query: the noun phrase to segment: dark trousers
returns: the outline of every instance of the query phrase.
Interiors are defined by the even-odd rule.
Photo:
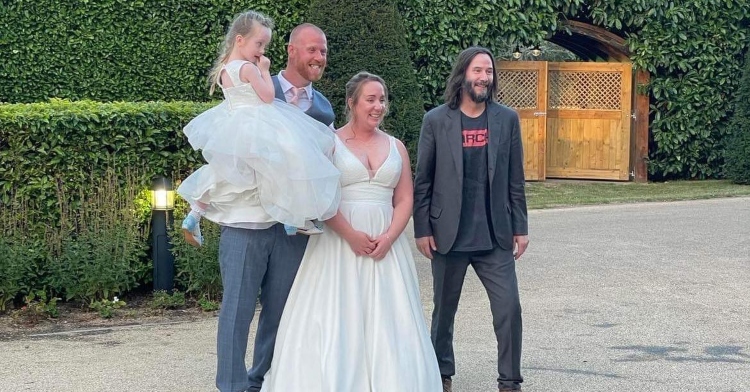
[[[442,377],[449,377],[455,375],[455,361],[453,343],[454,321],[467,268],[471,265],[488,293],[498,351],[498,385],[502,388],[519,389],[522,381],[520,366],[522,334],[522,321],[517,279],[515,269],[515,261],[511,252],[496,247],[492,251],[480,252],[451,252],[447,254],[433,253],[432,267],[434,294],[434,307],[431,326],[431,337]]]
[[[217,338],[217,365],[216,386],[222,392],[259,391],[265,374],[270,367],[278,327],[284,306],[304,253],[308,237],[303,235],[287,236],[281,223],[267,229],[256,230],[222,227],[219,248],[219,258],[223,289],[222,307],[219,314]],[[261,308],[253,353],[253,367],[249,370],[244,366],[250,325],[253,318],[259,291]]]

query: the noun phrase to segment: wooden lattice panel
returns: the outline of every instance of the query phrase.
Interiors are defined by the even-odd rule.
[[[551,71],[549,73],[549,109],[586,109],[609,110],[621,110],[622,84],[622,72],[574,71]]]
[[[498,82],[498,89],[496,95],[498,102],[515,109],[533,109],[538,107],[537,97],[538,79],[538,72],[534,70],[530,71],[523,70],[519,71],[513,70],[498,70],[497,74]]]

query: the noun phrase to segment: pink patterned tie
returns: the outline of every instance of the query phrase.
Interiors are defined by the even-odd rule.
[[[292,87],[291,90],[292,97],[289,101],[290,104],[297,106],[300,96],[305,92],[305,88],[300,88]]]

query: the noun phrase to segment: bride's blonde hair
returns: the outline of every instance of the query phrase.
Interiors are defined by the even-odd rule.
[[[233,50],[237,36],[245,37],[252,33],[255,25],[257,24],[272,30],[274,26],[273,21],[271,18],[259,12],[253,11],[246,11],[236,16],[231,24],[222,44],[217,58],[209,74],[210,89],[208,93],[213,94],[216,86],[219,83],[222,69]]]

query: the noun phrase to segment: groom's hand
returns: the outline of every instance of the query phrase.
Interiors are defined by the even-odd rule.
[[[423,255],[429,259],[433,258],[432,251],[436,251],[436,247],[435,242],[433,236],[428,236],[426,237],[421,237],[416,239],[416,244],[418,249]]]

